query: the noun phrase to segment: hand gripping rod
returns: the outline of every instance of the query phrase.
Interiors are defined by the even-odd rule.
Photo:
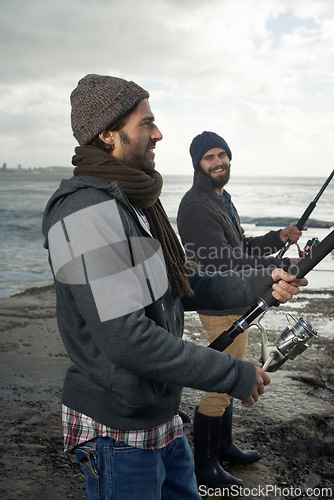
[[[219,335],[208,347],[216,350],[223,351],[234,341],[236,337],[250,327],[255,320],[263,313],[267,311],[272,306],[279,305],[279,302],[272,295],[272,289],[271,287],[264,293],[263,297],[242,316],[237,320],[233,324],[230,328]],[[316,246],[312,250],[306,257],[299,261],[297,265],[292,267],[289,273],[297,278],[302,278],[330,253],[334,248],[334,229],[329,235]]]
[[[330,182],[334,175],[334,169],[324,184],[315,198],[309,205],[299,220],[296,224],[296,226],[299,230],[303,230],[302,229],[312,212],[316,206],[316,204],[322,194]],[[291,245],[291,241],[292,240],[288,239],[285,244],[280,250],[276,257],[281,258],[285,253]]]

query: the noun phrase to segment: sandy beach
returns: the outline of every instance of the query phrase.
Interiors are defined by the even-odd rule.
[[[334,290],[310,291],[306,289],[289,304],[267,312],[263,322],[268,329],[269,338],[279,334],[287,325],[287,312],[297,318],[301,316],[311,321],[319,335],[304,353],[271,375],[272,382],[260,402],[250,409],[244,408],[239,401],[235,401],[234,440],[243,447],[257,449],[262,455],[262,461],[247,467],[225,467],[235,475],[243,479],[244,487],[240,497],[255,499],[297,498],[328,499],[334,491],[334,417],[333,413],[334,377],[333,355],[334,333]],[[63,453],[60,408],[62,381],[69,362],[58,332],[55,317],[55,299],[53,286],[30,289],[24,293],[0,300],[1,364],[1,471],[0,497],[6,500],[29,499],[57,500],[86,498],[84,478],[74,457]],[[206,346],[204,333],[196,313],[186,313],[185,338]],[[256,327],[251,327],[247,359],[257,364],[260,356],[260,337]],[[200,391],[184,389],[182,407],[191,417],[202,396]],[[187,424],[184,430],[192,447],[192,426]],[[202,498],[222,498],[208,492]]]

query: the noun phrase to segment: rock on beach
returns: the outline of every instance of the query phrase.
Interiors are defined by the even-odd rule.
[[[333,413],[334,389],[333,345],[334,341],[334,290],[315,291],[306,289],[286,305],[270,309],[262,319],[271,340],[281,333],[291,319],[302,316],[312,323],[318,334],[304,354],[286,362],[280,370],[271,374],[271,383],[258,403],[250,409],[244,408],[238,400],[234,405],[234,441],[243,448],[256,449],[263,455],[261,461],[248,467],[225,467],[244,481],[244,489],[231,498],[264,498],[268,499],[289,498],[328,499],[334,495],[334,417]],[[69,360],[59,335],[55,315],[55,296],[53,286],[34,288],[8,298],[0,298],[1,377],[0,382],[1,412],[1,468],[0,497],[7,500],[28,499],[86,499],[85,480],[73,456],[63,453],[60,406],[62,382]],[[206,346],[204,331],[196,313],[185,313],[185,339]],[[184,388],[182,407],[191,417],[204,394],[200,391]],[[249,345],[246,359],[259,365],[260,349],[260,334],[253,326],[249,333]],[[222,498],[218,491],[214,493],[201,488],[202,498]],[[192,448],[192,425],[185,424],[185,433]]]

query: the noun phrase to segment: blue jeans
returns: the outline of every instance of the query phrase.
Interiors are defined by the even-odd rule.
[[[118,500],[197,500],[201,498],[198,492],[192,453],[186,438],[182,436],[174,441],[169,445],[159,450],[144,450],[128,446],[111,438],[97,438],[83,444],[75,449],[75,453],[83,471],[86,475],[86,487],[89,499]]]

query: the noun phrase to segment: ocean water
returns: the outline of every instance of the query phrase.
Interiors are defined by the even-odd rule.
[[[71,177],[71,169],[54,168],[0,172],[0,297],[6,297],[24,291],[29,288],[51,284],[52,278],[47,259],[47,252],[43,247],[43,236],[41,232],[42,215],[46,202],[59,185],[61,179]],[[232,177],[227,187],[238,210],[246,235],[252,236],[264,234],[271,229],[277,229],[291,223],[296,223],[308,205],[316,196],[326,179],[322,178],[287,178],[269,177],[265,178],[245,177]],[[309,228],[299,241],[302,249],[309,238],[318,237],[321,241],[334,228],[334,179],[319,200],[308,222]],[[176,230],[176,216],[179,203],[182,197],[192,184],[192,175],[187,176],[164,176],[164,184],[161,200],[174,227]],[[334,253],[332,252],[307,275],[309,282],[309,289],[334,289]],[[285,256],[297,257],[297,251],[295,247],[291,247]],[[330,227],[314,227],[324,225]]]

